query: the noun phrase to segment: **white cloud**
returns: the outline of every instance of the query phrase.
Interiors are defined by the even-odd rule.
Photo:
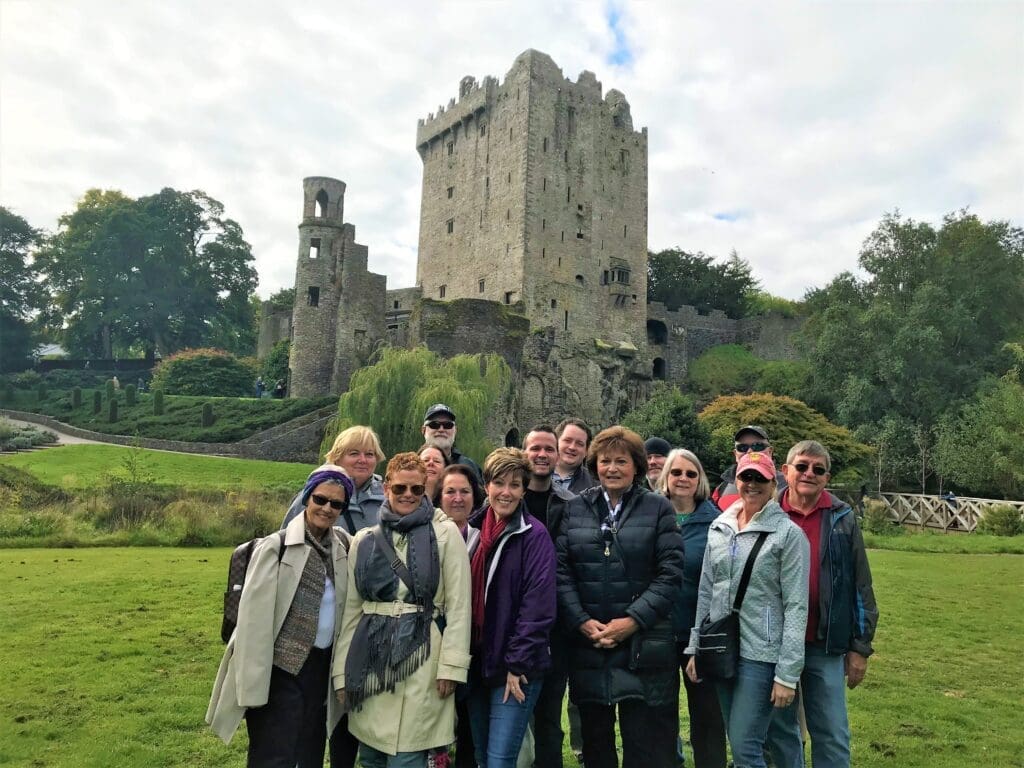
[[[455,96],[461,76],[503,75],[526,47],[546,51],[573,80],[585,68],[628,96],[636,127],[648,126],[650,139],[650,248],[677,246],[725,257],[734,247],[772,292],[794,297],[855,265],[859,246],[884,212],[898,207],[912,217],[936,221],[946,213],[967,205],[984,218],[1007,218],[1021,225],[1024,206],[1024,6],[1016,3],[745,3],[720,6],[667,3],[389,3],[304,4],[289,10],[277,3],[111,2],[104,0],[4,0],[0,5],[0,202],[49,230],[89,187],[118,188],[131,195],[150,194],[165,186],[203,190],[223,202],[253,245],[264,296],[293,282],[303,176],[332,175],[347,182],[346,216],[370,251],[371,268],[387,274],[392,287],[410,286],[415,274],[421,164],[414,147],[416,120]],[[610,8],[616,10],[618,37],[608,25]]]

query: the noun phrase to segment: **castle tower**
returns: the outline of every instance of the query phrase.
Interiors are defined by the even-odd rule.
[[[642,349],[646,347],[647,130],[634,131],[628,101],[615,89],[602,98],[602,87],[591,72],[583,72],[575,83],[566,78],[548,55],[530,49],[518,57],[502,83],[488,76],[479,84],[471,77],[462,78],[457,99],[419,123],[416,144],[424,166],[417,278],[425,299],[483,298],[507,304],[519,303],[534,327],[549,326],[579,342],[601,338]]]
[[[300,225],[292,329],[289,394],[294,397],[311,397],[344,391],[354,370],[365,363],[375,342],[384,337],[385,277],[367,272],[367,247],[355,243],[355,227],[343,221],[345,182],[327,177],[308,177],[303,180],[303,215]]]

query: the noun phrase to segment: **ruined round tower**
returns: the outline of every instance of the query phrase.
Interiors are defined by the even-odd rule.
[[[330,391],[335,355],[336,324],[341,285],[341,263],[345,182],[327,177],[308,177],[303,180],[303,212],[299,228],[299,247],[295,282],[296,292],[292,320],[292,341],[289,365],[290,371],[289,394],[294,397],[311,397]]]

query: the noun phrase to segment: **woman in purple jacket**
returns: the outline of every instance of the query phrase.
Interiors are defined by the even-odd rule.
[[[502,447],[488,456],[482,469],[489,502],[470,518],[469,524],[481,532],[470,549],[472,580],[472,620],[469,712],[479,768],[513,768],[543,681],[543,675],[550,665],[549,638],[556,616],[556,559],[554,547],[545,526],[530,515],[523,499],[530,475],[530,464],[523,450]]]

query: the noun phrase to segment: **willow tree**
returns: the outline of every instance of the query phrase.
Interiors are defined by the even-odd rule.
[[[431,404],[442,402],[452,408],[457,416],[457,444],[460,451],[480,461],[495,447],[486,434],[487,419],[490,414],[505,407],[511,396],[511,369],[499,355],[460,355],[446,360],[422,346],[411,350],[390,348],[383,349],[379,362],[355,372],[351,378],[349,390],[341,396],[337,415],[327,429],[322,448],[326,453],[337,434],[347,427],[358,424],[372,427],[380,437],[385,454],[389,457],[400,451],[415,450],[423,443],[420,428],[424,413]]]

